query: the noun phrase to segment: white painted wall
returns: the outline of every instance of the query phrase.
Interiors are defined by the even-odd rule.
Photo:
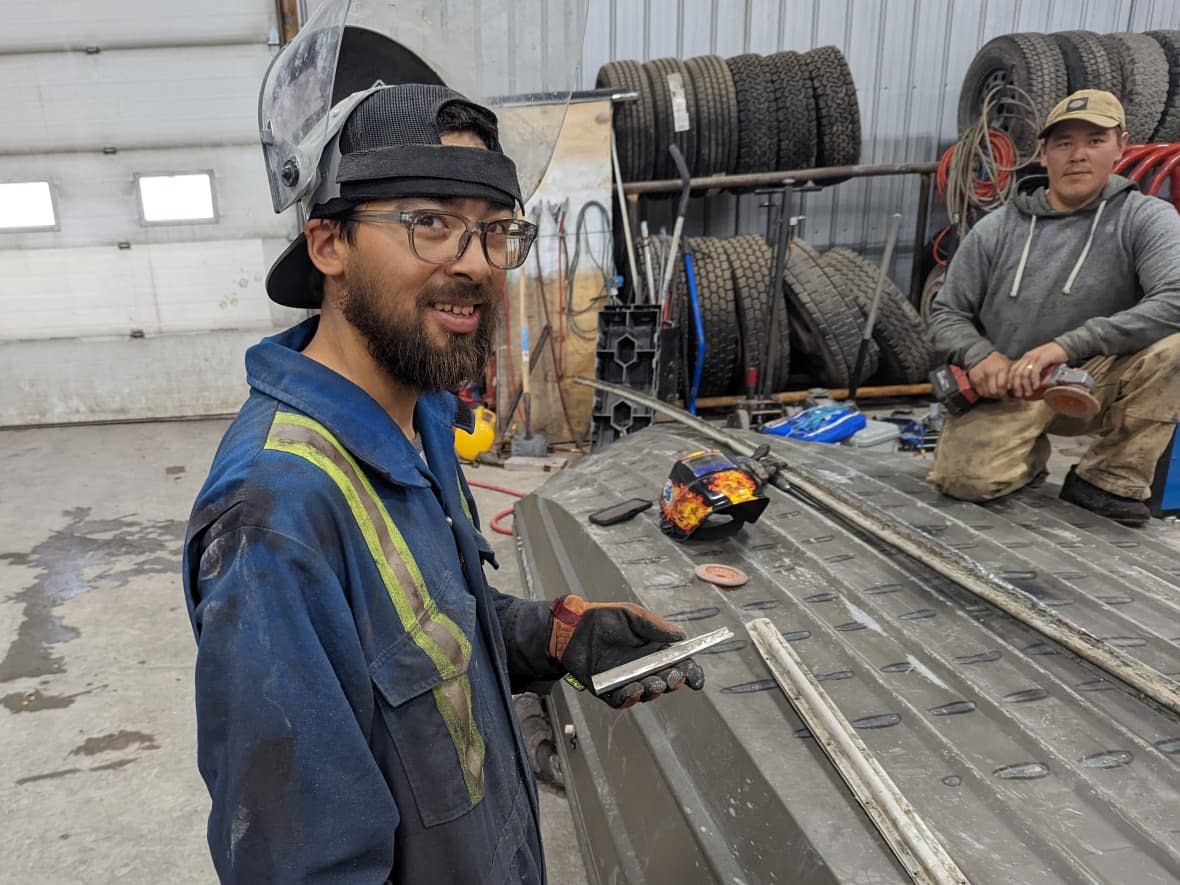
[[[48,180],[53,188],[59,230],[0,233],[0,373],[0,425],[187,416],[233,412],[245,396],[242,355],[248,345],[305,315],[271,304],[264,291],[265,272],[295,232],[295,213],[273,214],[257,134],[257,90],[275,49],[276,12],[273,0],[209,0],[196,6],[176,0],[122,0],[118,3],[6,0],[0,40],[0,104],[7,116],[0,130],[0,181]],[[217,219],[210,223],[142,225],[135,175],[199,171],[211,173]]]

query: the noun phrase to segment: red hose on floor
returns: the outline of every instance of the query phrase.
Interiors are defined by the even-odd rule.
[[[525,497],[526,493],[502,486],[468,479],[468,486],[484,489],[519,498]],[[490,522],[491,529],[500,534],[512,536],[513,532],[501,524],[500,520],[511,516],[514,508],[510,507],[495,514]]]

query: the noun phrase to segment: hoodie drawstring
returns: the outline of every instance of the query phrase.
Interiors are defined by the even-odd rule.
[[[1096,211],[1085,246],[1062,291],[1067,295],[1071,293],[1072,287],[1089,253],[1097,227],[1107,201],[1103,200],[1099,205]]]
[[[1035,229],[1037,215],[1031,215],[1028,235],[1010,292],[1008,297],[1016,298],[1018,294],[1019,289],[1027,263]]]

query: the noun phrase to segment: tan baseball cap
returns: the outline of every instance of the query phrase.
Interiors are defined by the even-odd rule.
[[[1104,128],[1118,128],[1121,133],[1126,127],[1124,108],[1117,97],[1108,91],[1089,89],[1083,89],[1074,92],[1058,103],[1049,114],[1038,138],[1045,138],[1051,128],[1061,122],[1074,119],[1087,121]]]

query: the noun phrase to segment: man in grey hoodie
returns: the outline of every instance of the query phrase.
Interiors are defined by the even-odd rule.
[[[945,494],[971,501],[991,500],[1043,479],[1051,448],[1046,433],[1095,435],[1091,448],[1065,479],[1060,497],[1127,525],[1143,525],[1151,515],[1146,504],[1155,468],[1180,419],[1180,216],[1168,202],[1141,194],[1133,182],[1111,173],[1128,141],[1122,104],[1108,92],[1081,89],[1055,106],[1041,132],[1041,162],[1049,175],[1024,180],[1012,202],[982,219],[962,241],[930,314],[934,344],[967,371],[975,389],[988,400],[947,423],[928,479]],[[1061,418],[1034,397],[1045,370],[1061,363],[1084,367],[1093,377],[1102,411],[1090,422]]]

